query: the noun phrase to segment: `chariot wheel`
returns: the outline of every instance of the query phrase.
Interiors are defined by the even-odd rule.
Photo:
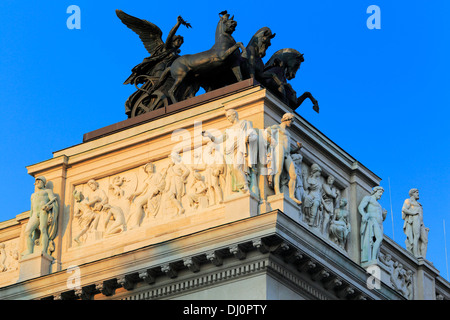
[[[139,88],[135,82],[135,86],[138,90],[139,96],[133,104],[132,110],[129,117],[134,117],[162,107],[168,105],[168,100],[165,94],[159,90],[153,90],[154,85],[158,78],[142,75],[147,81]]]
[[[160,108],[168,105],[168,101],[167,97],[163,94],[158,92],[155,92],[151,94],[143,93],[135,102],[131,112],[131,117],[139,116],[140,115]]]

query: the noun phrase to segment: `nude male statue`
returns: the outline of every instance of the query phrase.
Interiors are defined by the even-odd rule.
[[[419,198],[419,193],[418,189],[414,188],[409,191],[410,198],[405,200],[402,209],[402,219],[405,221],[403,227],[404,232],[407,237],[405,241],[406,245],[406,249],[417,257],[425,257],[426,255],[428,239],[428,233],[429,229],[424,226],[423,219],[423,206],[418,202]]]
[[[38,176],[35,180],[36,191],[31,196],[31,203],[30,218],[26,227],[25,234],[27,247],[26,251],[21,255],[25,256],[34,252],[35,241],[37,240],[37,235],[36,231],[39,230],[40,234],[40,243],[42,246],[42,252],[49,254],[49,244],[56,234],[57,226],[58,204],[56,196],[53,193],[51,189],[45,188],[46,184],[46,179],[42,176]]]
[[[282,118],[280,125],[273,125],[267,129],[267,138],[269,143],[273,136],[274,132],[277,136],[277,145],[275,148],[275,152],[274,156],[276,165],[276,171],[273,178],[274,188],[275,194],[281,194],[281,176],[284,168],[289,177],[289,197],[300,206],[303,202],[295,197],[297,177],[294,161],[290,155],[298,152],[302,146],[298,141],[295,147],[291,147],[291,136],[287,129],[287,128],[291,126],[294,120],[294,115],[291,113],[285,113]]]
[[[373,188],[371,195],[364,197],[358,207],[358,212],[362,215],[360,235],[361,233],[361,262],[369,262],[377,259],[383,237],[383,221],[385,220],[387,213],[378,202],[385,190],[380,186],[378,186]]]

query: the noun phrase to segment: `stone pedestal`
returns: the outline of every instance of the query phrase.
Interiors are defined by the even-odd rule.
[[[254,195],[249,192],[247,193],[237,193],[230,196],[226,197],[224,201],[225,214],[227,221],[232,221],[246,218],[255,216],[259,214],[259,202],[258,198]]]
[[[387,285],[391,286],[391,270],[385,265],[376,260],[371,260],[373,261],[362,263],[361,265],[366,271],[368,274],[368,278],[366,283],[369,288],[374,287],[371,289],[379,289],[381,284],[380,281]]]
[[[436,300],[435,292],[436,293],[435,279],[438,275],[439,271],[433,267],[433,265],[425,259],[421,258],[418,258],[417,281],[416,285],[417,291],[416,289],[417,294],[415,299],[422,300]]]
[[[289,196],[283,193],[279,193],[281,194],[268,196],[266,201],[260,205],[260,213],[268,212],[273,210],[277,210],[277,209],[281,211],[296,222],[300,222],[301,218],[301,213],[300,206],[293,201]]]
[[[19,281],[22,281],[46,275],[51,272],[51,266],[54,258],[47,254],[42,252],[36,252],[23,257],[19,262],[20,266],[19,267]]]

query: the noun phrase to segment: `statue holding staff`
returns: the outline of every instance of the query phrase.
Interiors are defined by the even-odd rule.
[[[56,197],[51,189],[45,188],[47,182],[44,176],[38,176],[35,180],[36,191],[31,196],[31,201],[30,218],[25,230],[25,234],[27,247],[26,251],[21,255],[25,256],[34,252],[34,248],[37,240],[39,239],[39,242],[42,247],[42,252],[49,254],[54,250],[54,245],[53,240],[56,236],[57,230],[57,221],[59,205]]]

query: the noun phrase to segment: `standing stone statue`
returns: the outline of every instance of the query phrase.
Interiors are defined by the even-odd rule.
[[[268,144],[272,144],[272,139],[276,139],[277,143],[271,160],[275,162],[275,170],[273,179],[273,183],[275,194],[279,194],[282,193],[281,184],[281,177],[283,172],[286,172],[289,177],[289,182],[288,182],[290,198],[299,205],[303,202],[295,197],[296,189],[297,176],[294,163],[291,154],[298,152],[302,146],[298,141],[295,147],[291,147],[291,136],[287,129],[287,128],[291,126],[294,120],[294,115],[291,113],[285,113],[282,118],[280,125],[274,125],[266,129],[267,131]]]
[[[378,202],[382,195],[384,190],[380,185],[373,188],[371,195],[364,197],[358,207],[358,211],[362,216],[360,233],[361,237],[361,263],[376,261],[378,257],[382,240],[383,240],[383,222],[386,218],[387,212]]]
[[[323,235],[328,235],[329,224],[331,219],[333,218],[334,210],[337,205],[337,201],[339,197],[340,193],[338,189],[333,185],[335,180],[334,176],[329,175],[326,182],[322,186],[322,195],[323,215],[321,223],[321,231]]]
[[[405,200],[402,209],[402,218],[404,221],[403,229],[406,236],[406,249],[416,257],[421,257],[425,258],[427,249],[428,239],[428,233],[429,229],[424,226],[423,219],[423,209],[421,204],[416,200],[419,200],[419,193],[418,189],[414,188],[409,191],[410,198]]]
[[[43,253],[50,254],[54,251],[54,245],[53,240],[56,236],[57,232],[57,222],[59,206],[57,198],[51,189],[45,188],[46,184],[46,179],[42,176],[38,176],[35,180],[36,191],[31,196],[31,203],[30,218],[25,230],[25,235],[27,247],[26,251],[21,255],[25,256],[33,253],[36,242],[39,238],[39,243],[41,244]]]
[[[247,120],[240,120],[237,111],[233,109],[228,109],[226,113],[227,120],[231,123],[231,127],[226,129],[224,135],[215,138],[210,132],[203,132],[203,135],[210,138],[214,143],[225,143],[225,161],[227,165],[227,185],[228,193],[237,192],[241,192],[246,193],[250,190],[254,195],[259,195],[256,177],[258,150],[258,136],[251,122]]]
[[[304,185],[305,195],[304,199],[303,206],[304,219],[310,227],[318,227],[319,212],[322,206],[321,202],[322,194],[322,187],[321,174],[322,170],[318,164],[314,163],[311,166],[309,175],[305,178]]]

